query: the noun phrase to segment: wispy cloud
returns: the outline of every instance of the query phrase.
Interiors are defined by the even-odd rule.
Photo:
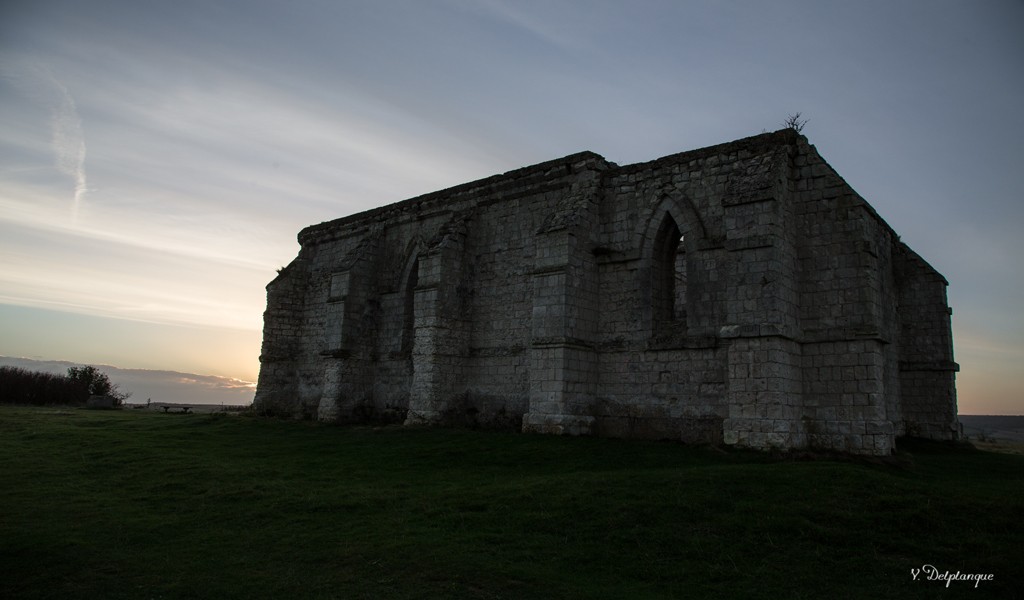
[[[455,2],[466,10],[486,14],[499,21],[527,33],[532,37],[561,50],[576,52],[593,50],[593,39],[598,31],[605,28],[609,25],[605,3],[592,1],[583,10],[578,6],[547,2],[537,3],[509,2],[502,0],[474,0],[470,2]]]
[[[66,87],[45,69],[40,69],[53,85],[58,94],[57,102],[51,117],[51,123],[53,135],[53,149],[57,168],[63,173],[73,179],[75,185],[72,208],[72,221],[77,222],[79,210],[83,198],[88,190],[85,167],[86,149],[85,140],[81,122],[74,99]]]
[[[82,123],[75,100],[67,86],[58,79],[46,64],[21,56],[3,56],[0,62],[0,76],[16,90],[22,101],[26,100],[47,113],[49,132],[48,144],[54,167],[60,174],[70,179],[73,185],[70,210],[72,223],[77,223],[79,212],[85,196],[89,191],[86,170],[86,146]],[[25,149],[37,147],[36,141],[15,135],[8,143],[15,143]]]
[[[13,248],[34,248],[33,252],[11,251],[5,256],[4,268],[0,274],[0,302],[25,306],[42,306],[88,314],[159,323],[174,323],[252,329],[259,329],[263,288],[273,274],[273,268],[213,255],[205,258],[199,253],[178,252],[171,246],[160,247],[100,236],[81,235],[71,228],[48,227],[28,221],[9,221],[0,217],[0,236]]]
[[[460,159],[438,149],[460,148],[458,136],[354,92],[334,98],[352,110],[335,114],[322,104],[236,76],[225,76],[216,92],[179,81],[149,88],[111,82],[78,97],[80,104],[102,124],[90,145],[91,183],[100,185],[73,223],[61,217],[62,207],[51,200],[55,188],[11,174],[0,191],[0,234],[6,246],[35,247],[37,251],[12,253],[0,278],[0,302],[153,322],[258,328],[264,300],[263,289],[277,267],[287,264],[295,254],[295,234],[304,226],[496,172],[471,153],[463,152]],[[61,173],[77,172],[85,190],[85,169],[75,148],[85,148],[73,100],[68,93],[55,115],[53,148],[61,151]],[[57,89],[56,78],[45,80],[51,91]]]

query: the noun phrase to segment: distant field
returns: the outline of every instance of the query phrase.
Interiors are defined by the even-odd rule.
[[[142,411],[143,410],[165,412],[177,412],[187,407],[189,412],[209,414],[212,413],[221,413],[238,414],[249,410],[250,406],[246,405],[211,404],[197,403],[182,403],[152,402],[148,404],[130,403],[125,403],[124,410]]]
[[[960,415],[959,419],[963,426],[964,432],[972,441],[980,438],[1024,443],[1024,416],[995,416],[973,415]]]
[[[1022,598],[1024,570],[1019,559],[1024,538],[1024,457],[939,444],[901,443],[901,454],[891,460],[789,458],[662,443],[429,429],[344,427],[237,416],[169,414],[151,410],[98,411],[0,406],[0,598],[937,598]],[[910,572],[927,564],[954,573],[994,575],[982,583],[914,580]]]
[[[988,416],[960,415],[959,419],[962,423],[964,435],[973,445],[982,450],[1020,455],[1024,455],[1024,416]]]

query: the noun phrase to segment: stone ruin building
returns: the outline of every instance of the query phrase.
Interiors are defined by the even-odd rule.
[[[259,380],[254,405],[262,413],[344,422],[394,422],[512,428],[533,432],[669,439],[763,449],[815,448],[874,455],[889,454],[902,434],[950,441],[959,437],[947,281],[909,247],[794,129],[784,130],[622,167],[587,151],[313,226],[300,231],[298,256],[269,285]]]

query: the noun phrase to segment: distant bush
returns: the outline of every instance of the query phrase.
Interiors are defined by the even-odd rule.
[[[72,367],[67,370],[67,378],[74,382],[77,388],[85,391],[83,402],[91,396],[107,396],[113,399],[115,405],[120,405],[132,394],[120,392],[117,385],[112,383],[106,375],[93,366],[85,366],[81,367]]]
[[[0,402],[8,404],[22,404],[39,405],[84,403],[86,399],[81,396],[81,391],[76,383],[66,376],[56,374],[30,371],[16,367],[4,366],[0,368]]]
[[[91,395],[106,395],[112,397],[117,405],[121,404],[130,394],[120,392],[117,385],[111,383],[106,374],[91,366],[69,368],[67,375],[30,371],[18,367],[2,366],[0,370],[0,403],[9,404],[48,405],[74,405],[85,404]]]

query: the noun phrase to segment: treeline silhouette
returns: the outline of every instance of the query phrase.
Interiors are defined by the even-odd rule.
[[[84,405],[92,395],[107,395],[112,397],[116,404],[121,404],[130,394],[121,393],[105,374],[91,366],[69,368],[66,375],[31,371],[17,367],[4,366],[0,368],[0,403],[7,404],[48,405]]]

